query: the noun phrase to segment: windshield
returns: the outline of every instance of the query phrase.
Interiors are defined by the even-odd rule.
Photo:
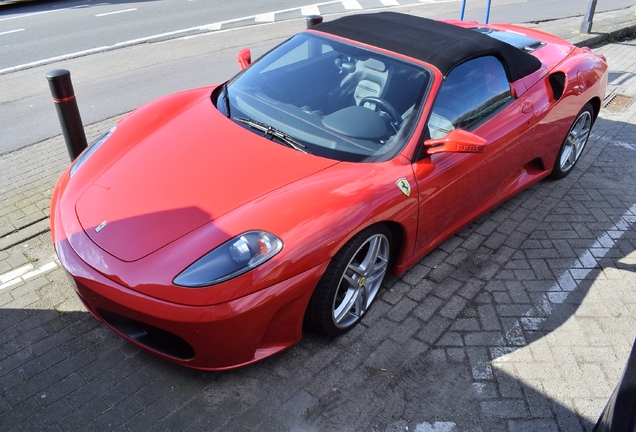
[[[219,94],[216,105],[219,110],[239,124],[262,135],[262,131],[250,127],[246,120],[258,122],[302,144],[309,153],[338,160],[357,162],[387,160],[399,153],[409,139],[417,118],[422,99],[430,80],[431,73],[423,67],[382,54],[309,33],[302,33],[282,44],[236,77]]]

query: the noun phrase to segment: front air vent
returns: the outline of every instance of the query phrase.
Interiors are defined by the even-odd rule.
[[[552,90],[554,99],[559,100],[562,96],[565,88],[566,82],[566,77],[565,73],[561,72],[557,72],[549,75],[549,80]]]
[[[190,344],[180,337],[167,331],[139,321],[102,309],[97,309],[97,313],[112,327],[126,336],[145,346],[154,351],[156,351],[178,359],[187,360],[192,359],[195,354],[194,350]]]

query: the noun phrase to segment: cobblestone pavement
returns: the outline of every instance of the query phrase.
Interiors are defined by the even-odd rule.
[[[110,332],[85,312],[55,259],[49,235],[38,230],[46,223],[50,186],[68,161],[59,137],[1,157],[0,166],[1,201],[28,203],[14,219],[26,218],[34,237],[17,245],[0,232],[0,394],[0,430],[63,430],[218,430],[325,431],[329,430],[428,431],[589,431],[619,378],[636,332],[636,104],[621,108],[636,92],[636,41],[613,43],[595,50],[606,55],[611,66],[610,87],[618,95],[600,115],[584,155],[571,175],[560,181],[542,181],[454,235],[402,277],[386,280],[380,297],[360,326],[334,341],[307,334],[299,344],[277,356],[237,371],[209,373],[179,367],[138,349]],[[95,136],[113,120],[90,126],[88,135]]]

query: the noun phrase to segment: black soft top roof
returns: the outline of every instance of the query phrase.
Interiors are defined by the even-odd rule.
[[[437,21],[411,15],[389,12],[351,15],[317,25],[313,29],[385,49],[424,61],[435,66],[445,77],[456,66],[470,59],[490,55],[498,57],[506,70],[508,81],[513,82],[541,68],[541,62],[535,57],[511,45],[476,31]]]

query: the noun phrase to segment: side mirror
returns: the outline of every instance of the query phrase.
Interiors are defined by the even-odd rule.
[[[249,48],[245,48],[238,52],[238,63],[241,70],[242,70],[248,67],[251,63],[251,52]]]
[[[426,148],[426,153],[430,155],[437,153],[480,153],[484,152],[487,144],[486,140],[472,133],[459,129],[455,129],[442,138],[425,140],[424,145]]]

